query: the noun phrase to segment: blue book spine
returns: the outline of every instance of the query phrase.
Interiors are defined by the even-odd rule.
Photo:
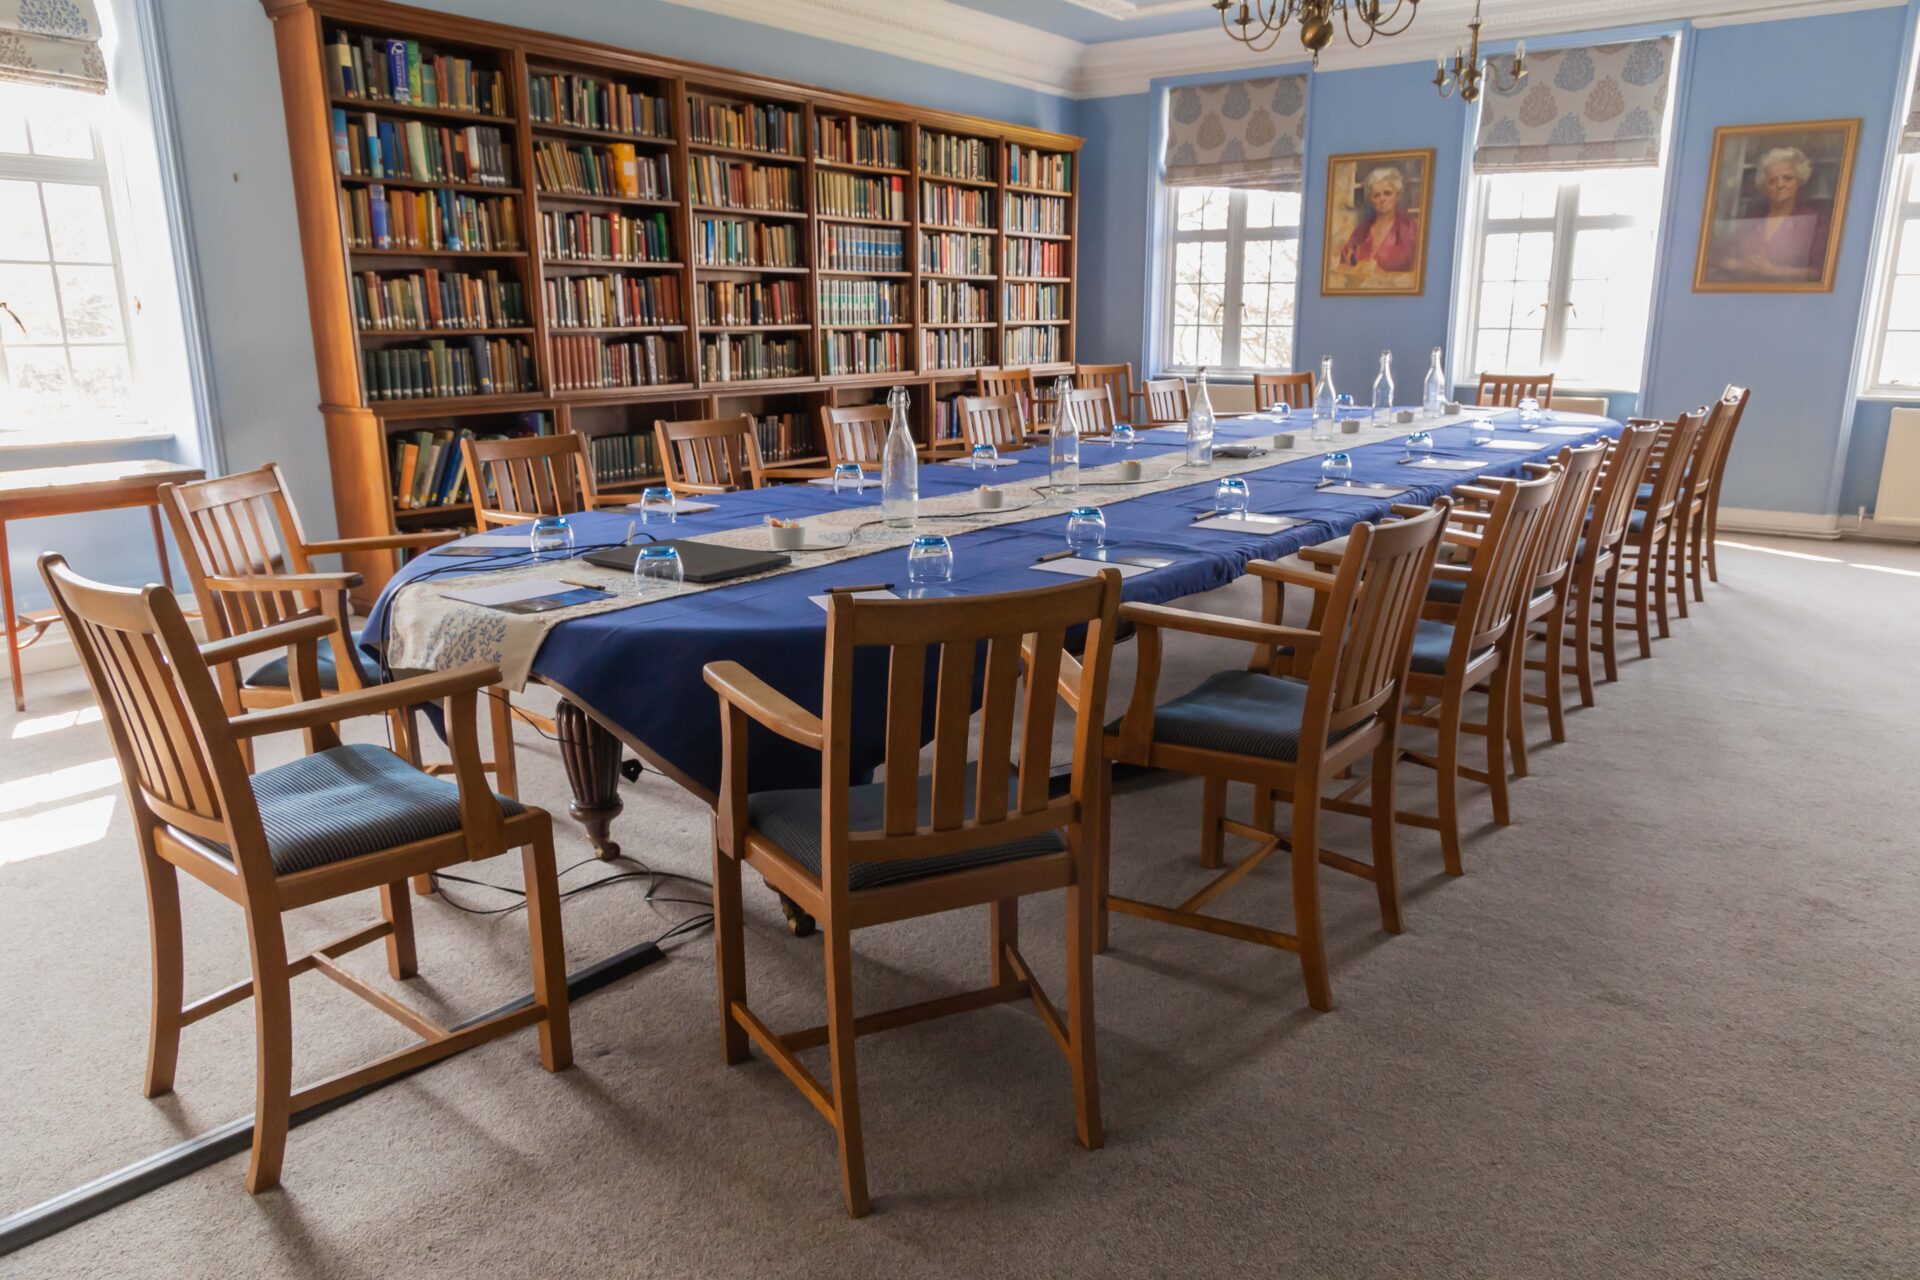
[[[351,174],[351,154],[346,112],[342,109],[333,109],[332,114],[332,122],[333,138],[337,167],[341,174]]]
[[[383,249],[391,247],[390,229],[385,190],[382,186],[374,185],[368,188],[370,227],[374,247]]]
[[[397,40],[388,40],[385,45],[393,100],[404,103],[411,101],[407,48],[405,42]]]

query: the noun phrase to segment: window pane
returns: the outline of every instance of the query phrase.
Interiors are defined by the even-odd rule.
[[[1269,241],[1248,241],[1245,245],[1244,254],[1243,281],[1248,284],[1264,284],[1273,278],[1273,243]]]
[[[1253,189],[1245,191],[1245,224],[1249,229],[1260,230],[1271,228],[1297,228],[1300,220],[1300,194],[1296,192],[1282,192]]]
[[[1559,176],[1552,173],[1491,174],[1486,180],[1487,217],[1496,220],[1523,218],[1550,218],[1554,216],[1560,182]]]
[[[117,410],[125,407],[131,398],[132,378],[127,348],[117,346],[79,347],[71,349],[72,380],[76,399],[82,406],[105,410]]]
[[[1482,327],[1508,327],[1513,321],[1514,287],[1511,282],[1488,281],[1482,285],[1479,318]]]
[[[24,154],[28,152],[29,147],[24,116],[8,109],[5,104],[0,104],[0,152],[19,154]]]
[[[115,341],[122,339],[121,315],[114,270],[110,267],[84,266],[62,266],[57,271],[68,342]]]
[[[1298,241],[1294,237],[1273,242],[1273,280],[1291,283],[1298,279]]]
[[[1907,331],[1887,333],[1879,378],[1882,383],[1920,384],[1920,332]]]
[[[6,363],[9,381],[13,394],[10,400],[24,413],[46,412],[65,408],[71,395],[65,348],[57,347],[8,348]]]
[[[46,266],[0,265],[0,301],[7,304],[12,316],[0,315],[0,340],[9,346],[62,341],[62,331],[52,271]]]
[[[0,181],[0,259],[44,260],[48,257],[47,242],[36,183],[24,181]]]
[[[1231,191],[1225,188],[1189,187],[1177,189],[1176,227],[1180,230],[1224,230],[1227,225]]]
[[[55,258],[62,261],[112,262],[112,251],[101,189],[95,186],[61,183],[45,183],[42,190]]]
[[[1542,369],[1542,334],[1537,330],[1526,330],[1516,329],[1511,332],[1506,370],[1517,372],[1532,372]]]
[[[1903,223],[1900,233],[1895,271],[1903,275],[1920,274],[1920,219],[1910,219]],[[1920,163],[1913,166],[1916,175],[1920,175]]]
[[[1505,328],[1481,330],[1477,333],[1474,363],[1476,367],[1473,371],[1456,371],[1455,377],[1471,380],[1472,374],[1480,370],[1501,371],[1509,367],[1508,354],[1508,332]]]
[[[1550,276],[1554,249],[1554,235],[1549,232],[1527,232],[1518,236],[1517,255],[1515,279],[1544,280]]]
[[[1660,170],[1640,167],[1600,170],[1581,175],[1573,181],[1578,193],[1577,214],[1584,217],[1637,214],[1653,206],[1658,201]]]
[[[1485,245],[1482,278],[1487,281],[1498,280],[1511,281],[1516,277],[1519,243],[1520,237],[1518,233],[1498,233],[1487,236]]]
[[[48,112],[28,115],[34,154],[42,156],[77,159],[93,159],[94,153],[91,129],[86,119],[75,114]]]

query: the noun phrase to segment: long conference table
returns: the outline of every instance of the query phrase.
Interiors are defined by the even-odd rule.
[[[570,809],[604,858],[619,854],[610,826],[622,807],[617,794],[622,744],[710,805],[717,791],[721,759],[717,703],[701,672],[710,661],[736,660],[811,711],[821,709],[826,614],[812,599],[837,587],[885,583],[908,595],[907,553],[896,537],[870,554],[832,559],[797,551],[790,568],[688,594],[562,620],[553,625],[532,659],[529,677],[556,690],[561,754],[574,795]],[[1180,430],[1142,430],[1123,456],[1114,445],[1083,445],[1083,470],[1129,456],[1163,477],[1192,475],[1195,482],[1117,498],[1114,488],[1082,488],[1103,502],[1109,555],[1164,558],[1168,564],[1124,579],[1124,599],[1160,603],[1227,585],[1243,575],[1250,560],[1281,557],[1388,515],[1394,502],[1425,503],[1479,477],[1519,475],[1526,463],[1550,460],[1562,448],[1618,434],[1620,423],[1588,415],[1548,413],[1534,430],[1522,427],[1517,411],[1467,410],[1491,421],[1502,447],[1474,447],[1466,424],[1430,427],[1436,458],[1477,464],[1454,471],[1407,465],[1405,436],[1423,425],[1363,425],[1331,446],[1309,442],[1310,415],[1251,415],[1220,419],[1214,444],[1269,444],[1276,431],[1293,431],[1299,450],[1237,465],[1250,490],[1250,512],[1295,518],[1297,525],[1199,529],[1193,522],[1212,511],[1217,478],[1204,467],[1175,471],[1185,448]],[[1004,456],[1012,463],[988,472],[943,463],[921,464],[921,502],[991,484],[1006,490],[1009,507],[1029,503],[1030,517],[952,534],[954,574],[941,593],[965,596],[1059,584],[1065,579],[1035,567],[1040,558],[1063,548],[1070,498],[1045,497],[1049,449],[1043,444]],[[878,525],[880,490],[839,493],[800,483],[722,495],[706,510],[645,531],[686,539],[762,525],[768,517],[805,518],[870,507]],[[512,555],[478,563],[431,551],[410,561],[383,591],[362,634],[362,645],[378,654],[397,609],[407,609],[409,585],[430,577],[437,586],[531,559]],[[819,755],[757,730],[751,738],[748,773],[756,790],[819,785]],[[883,759],[884,654],[856,671],[857,724],[851,760],[856,782],[865,780]],[[579,547],[621,543],[638,513],[599,510],[570,517]],[[1323,453],[1330,447],[1350,453],[1354,481],[1394,486],[1398,493],[1338,494],[1320,488]],[[922,531],[950,532],[931,518]]]

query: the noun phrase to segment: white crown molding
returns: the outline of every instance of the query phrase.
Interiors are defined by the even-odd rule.
[[[1119,21],[1129,21],[1142,18],[1164,16],[1173,11],[1180,0],[1162,0],[1159,4],[1145,3],[1140,0],[1066,0],[1071,4]]]
[[[1252,54],[1214,28],[1096,43],[1080,42],[944,0],[665,0],[676,5],[855,46],[1054,95],[1079,99],[1144,93],[1157,78],[1304,66],[1306,53],[1285,39],[1265,54]],[[1906,0],[1484,0],[1486,34],[1491,40],[1536,39],[1600,30],[1688,20],[1698,27],[1712,27],[1835,14],[1901,5]],[[1319,69],[1329,71],[1419,62],[1450,54],[1464,39],[1468,0],[1427,0],[1413,29],[1357,50],[1340,39],[1322,55]],[[1167,7],[1130,0],[1070,0],[1079,6],[1122,19],[1165,13]]]

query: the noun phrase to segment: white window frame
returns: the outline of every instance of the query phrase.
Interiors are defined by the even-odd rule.
[[[1156,336],[1158,369],[1167,374],[1194,375],[1200,366],[1175,362],[1174,324],[1178,249],[1181,244],[1223,242],[1228,275],[1223,284],[1223,312],[1222,357],[1239,354],[1246,245],[1249,239],[1246,222],[1247,188],[1230,188],[1227,225],[1222,230],[1180,229],[1178,215],[1179,196],[1190,187],[1164,186],[1165,232],[1159,245],[1161,286]],[[1301,225],[1297,221],[1293,226],[1256,229],[1268,233],[1251,238],[1276,242],[1291,240],[1295,246],[1294,342],[1297,354]],[[1255,373],[1290,372],[1291,368],[1220,363],[1208,366],[1210,377],[1249,378]]]
[[[1490,185],[1499,174],[1474,174],[1466,272],[1462,282],[1465,303],[1454,349],[1462,353],[1461,366],[1453,371],[1457,386],[1474,385],[1481,370],[1478,343],[1482,280],[1487,241],[1495,234],[1551,231],[1554,237],[1554,252],[1548,275],[1548,295],[1540,304],[1549,311],[1543,329],[1540,368],[1511,371],[1530,374],[1555,369],[1564,353],[1576,236],[1579,232],[1624,229],[1647,224],[1658,237],[1661,213],[1658,208],[1648,215],[1631,214],[1579,215],[1577,178],[1586,170],[1564,172],[1557,194],[1552,216],[1494,219],[1488,216]],[[1599,382],[1556,381],[1556,387],[1563,391],[1620,392],[1634,391],[1645,376],[1645,344],[1633,386],[1612,386]],[[1659,262],[1656,245],[1648,303],[1651,309],[1658,284]],[[1664,193],[1664,166],[1654,184]]]
[[[1862,394],[1889,398],[1910,399],[1920,394],[1920,383],[1890,382],[1883,377],[1884,352],[1890,324],[1893,295],[1902,245],[1909,234],[1920,234],[1920,199],[1913,194],[1914,179],[1920,172],[1920,153],[1902,153],[1895,157],[1893,189],[1890,201],[1893,232],[1887,239],[1873,306],[1871,346]]]

